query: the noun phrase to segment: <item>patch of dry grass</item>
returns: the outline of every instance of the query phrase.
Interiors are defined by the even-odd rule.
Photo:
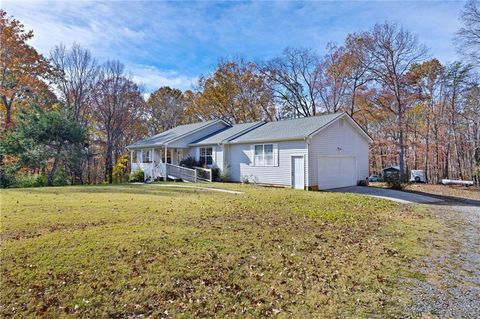
[[[394,317],[402,313],[409,297],[400,290],[399,277],[409,271],[409,260],[421,252],[422,235],[435,226],[424,212],[383,200],[350,194],[310,192],[236,185],[213,185],[243,191],[241,195],[150,185],[124,185],[2,190],[1,238],[2,244],[0,313],[5,317],[141,317],[260,317],[264,316],[329,318]]]
[[[480,200],[480,188],[476,187],[470,187],[458,186],[448,185],[450,186],[442,185],[418,184],[409,184],[406,189],[411,191],[422,192],[437,195],[443,196],[454,197],[460,199],[475,199]]]
[[[454,199],[462,200],[471,199],[476,200],[480,200],[480,188],[473,186],[469,187],[454,185],[443,185],[435,184],[437,185],[428,184],[416,183],[406,184],[405,191],[417,192],[418,193],[423,193],[428,196],[429,194],[434,195],[444,196],[451,197]],[[375,187],[379,187],[383,188],[387,187],[385,183],[381,182],[372,182],[369,186]]]

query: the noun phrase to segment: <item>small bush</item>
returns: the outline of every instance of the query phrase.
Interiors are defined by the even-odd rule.
[[[144,182],[145,180],[145,175],[143,171],[141,170],[137,170],[131,174],[129,180],[129,182]]]
[[[200,165],[200,163],[193,158],[194,157],[188,156],[180,161],[180,166],[181,166],[189,168],[199,167]]]
[[[369,182],[368,179],[364,179],[366,180],[359,180],[357,183],[358,186],[369,186]]]
[[[226,165],[220,175],[220,181],[225,182],[231,181],[230,180],[230,169],[229,165]]]
[[[221,177],[220,170],[219,168],[212,168],[212,181],[221,181]]]
[[[123,154],[118,160],[113,167],[113,173],[112,171],[113,178],[113,182],[116,183],[122,183],[128,180],[128,169],[129,155],[127,154]]]
[[[62,174],[56,174],[53,180],[53,186],[65,186],[70,184],[67,177]]]
[[[405,188],[406,184],[403,182],[398,174],[392,174],[388,176],[386,176],[384,177],[384,181],[385,181],[388,188],[398,190],[402,190]]]
[[[47,180],[48,180],[47,176],[43,174],[37,175],[30,175],[26,174],[28,175],[20,175],[16,177],[14,182],[11,186],[19,188],[40,187],[48,185],[47,184]]]
[[[39,187],[46,186],[48,181],[48,176],[44,174],[41,174],[37,176],[34,184],[35,187]]]
[[[4,167],[0,167],[0,188],[6,188],[14,186],[15,182],[16,171],[15,167],[11,166],[7,166],[5,165]]]

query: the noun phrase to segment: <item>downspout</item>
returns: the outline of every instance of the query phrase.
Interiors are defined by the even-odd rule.
[[[311,190],[310,187],[309,173],[310,171],[309,152],[310,140],[311,139],[308,135],[306,138],[305,136],[306,150],[306,161],[307,167],[305,176],[306,182],[305,184],[306,186],[307,191]]]

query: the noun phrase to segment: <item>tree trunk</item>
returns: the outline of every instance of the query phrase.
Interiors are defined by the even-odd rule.
[[[399,139],[398,143],[399,151],[399,160],[400,178],[403,182],[406,176],[405,171],[405,163],[404,158],[405,160],[404,141],[403,120],[403,113],[404,112],[400,111],[401,106],[399,105],[398,121],[399,129]]]
[[[430,173],[429,166],[429,149],[430,143],[429,145],[430,139],[429,141],[430,133],[430,109],[427,114],[427,125],[425,142],[426,146],[425,159],[424,165],[426,181],[428,183],[430,182],[429,173]]]
[[[5,108],[6,112],[5,118],[5,122],[4,126],[6,130],[10,129],[12,124],[11,119],[11,109],[13,101],[13,98],[12,98],[8,101],[7,97],[6,96],[2,96],[1,98]]]
[[[108,140],[107,144],[107,148],[105,162],[105,180],[110,184],[114,183],[113,182],[113,162],[112,164],[113,158],[112,159],[113,153],[113,149],[112,142]]]
[[[57,168],[60,157],[61,149],[62,149],[62,145],[61,144],[57,146],[56,153],[53,164],[52,163],[52,168],[49,174],[48,175],[47,186],[53,186],[53,182],[54,178]]]

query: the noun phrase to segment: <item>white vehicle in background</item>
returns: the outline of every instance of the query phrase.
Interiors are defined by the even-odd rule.
[[[422,170],[411,170],[410,182],[425,183],[426,183],[426,181],[425,172]]]

